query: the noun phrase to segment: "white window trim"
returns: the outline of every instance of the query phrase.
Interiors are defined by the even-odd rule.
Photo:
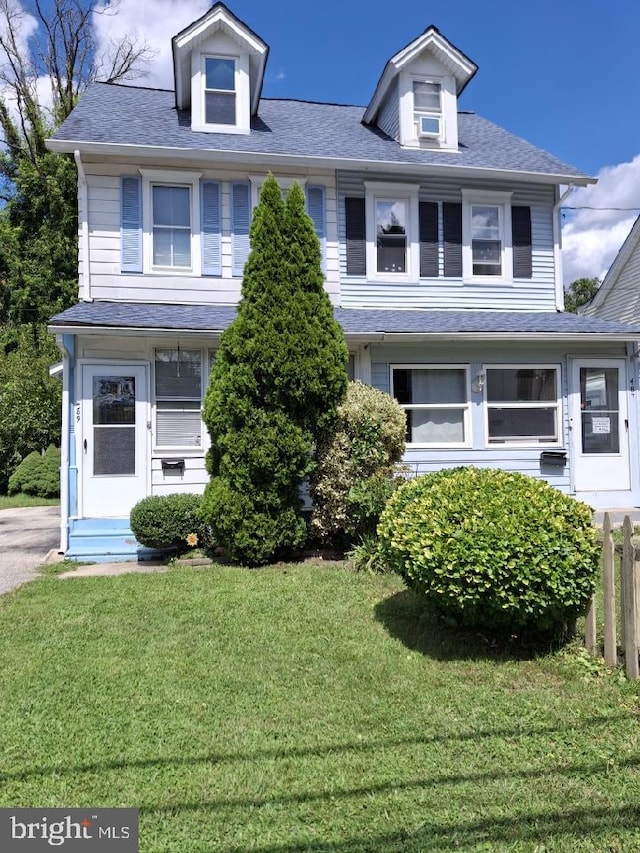
[[[366,264],[367,280],[384,281],[388,283],[418,283],[420,267],[419,240],[419,186],[415,184],[376,182],[365,181]],[[407,202],[407,271],[402,273],[377,272],[376,210],[376,201],[394,201],[402,200]]]
[[[420,404],[399,404],[404,411],[416,409],[450,409],[455,408],[463,411],[463,427],[466,440],[462,442],[407,442],[407,448],[446,449],[471,448],[473,445],[472,436],[470,368],[469,364],[450,363],[446,364],[437,363],[394,363],[389,365],[389,386],[394,397],[394,370],[463,370],[465,374],[466,403]]]
[[[156,350],[174,350],[178,348],[178,343],[163,343],[154,343],[152,348],[150,361],[151,367],[151,384],[152,406],[151,420],[152,428],[152,448],[154,456],[160,456],[164,454],[178,452],[185,456],[201,456],[207,451],[203,439],[204,426],[202,419],[205,392],[209,377],[208,368],[210,361],[209,350],[187,344],[179,346],[181,350],[198,351],[201,359],[200,386],[200,442],[196,445],[172,445],[158,444],[157,437],[158,430],[157,423],[158,411],[156,393]]]
[[[142,222],[143,244],[143,270],[144,274],[182,276],[202,276],[200,204],[200,179],[202,173],[186,172],[174,170],[139,169],[142,179]],[[153,264],[153,240],[152,189],[155,185],[178,186],[186,186],[190,188],[191,198],[191,267],[157,266]]]
[[[487,449],[512,448],[530,448],[537,449],[563,447],[564,402],[561,390],[562,386],[562,366],[558,363],[539,363],[519,363],[487,364],[483,365],[483,399],[485,446]],[[551,401],[541,401],[502,403],[489,403],[487,399],[487,371],[492,369],[507,370],[529,369],[534,370],[554,369],[556,377],[556,397],[555,404]],[[497,407],[508,409],[556,408],[557,441],[537,441],[531,437],[524,437],[520,439],[507,438],[503,441],[490,441],[489,428],[489,409]]]
[[[511,207],[512,192],[504,192],[468,190],[462,189],[463,208],[462,243],[463,281],[467,284],[497,285],[504,284],[511,284],[513,280],[513,261]],[[481,276],[473,274],[472,239],[472,224],[471,219],[472,205],[498,206],[500,211],[501,239],[502,243],[501,262],[502,274],[498,276]]]
[[[251,204],[253,209],[258,205],[260,193],[263,185],[267,179],[268,175],[249,175],[249,179],[251,186]],[[306,186],[307,178],[301,177],[275,177],[282,191],[284,197],[289,189],[297,182],[304,193]]]
[[[439,77],[421,76],[412,76],[412,97],[414,101],[413,107],[414,133],[420,142],[424,141],[442,143],[446,137],[445,122],[443,81]],[[432,110],[418,109],[415,104],[414,83],[421,83],[437,85],[439,88],[440,110]],[[422,135],[419,129],[415,131],[415,119],[416,115],[437,118],[439,121],[439,134],[434,134]]]
[[[205,51],[194,50],[192,54],[192,115],[191,130],[198,132],[208,132],[232,134],[249,134],[251,109],[250,100],[250,81],[249,58],[248,54],[231,54],[213,49]],[[210,124],[206,123],[205,100],[205,87],[206,83],[205,62],[206,58],[216,58],[234,60],[235,66],[236,123],[232,125]]]
[[[458,153],[457,102],[456,82],[454,76],[434,74],[427,71],[419,74],[415,68],[413,72],[406,71],[400,72],[398,93],[399,101],[400,142],[403,147],[424,148]],[[441,90],[441,133],[439,138],[420,137],[416,135],[414,120],[414,103],[413,82],[424,82],[439,83]]]

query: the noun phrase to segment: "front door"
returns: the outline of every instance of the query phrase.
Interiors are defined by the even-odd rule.
[[[120,365],[111,369],[103,366],[85,365],[82,370],[82,421],[80,454],[82,469],[82,517],[126,517],[135,503],[147,495],[147,431],[148,409],[147,376],[146,367],[139,365]]]
[[[625,360],[577,360],[573,362],[572,373],[573,392],[572,397],[571,425],[574,486],[576,492],[624,491],[631,489],[629,461],[629,429],[626,390],[626,367]]]

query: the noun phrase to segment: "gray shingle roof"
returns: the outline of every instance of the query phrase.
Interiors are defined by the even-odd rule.
[[[542,335],[573,336],[618,336],[629,339],[640,337],[640,325],[630,325],[567,313],[549,312],[435,311],[406,311],[335,308],[335,316],[346,334],[396,334],[441,335],[446,334],[503,335],[507,338]],[[204,332],[216,332],[225,329],[235,317],[236,311],[232,306],[182,305],[106,302],[80,303],[53,317],[50,323],[57,328],[89,327],[104,328],[136,328],[153,330],[190,330]]]
[[[364,107],[282,100],[262,100],[250,134],[242,135],[195,132],[190,129],[190,113],[176,110],[173,91],[158,90],[96,83],[88,89],[71,115],[56,132],[53,138],[60,141],[163,147],[213,152],[220,151],[270,155],[291,155],[342,160],[423,166],[431,165],[504,170],[519,172],[580,178],[586,177],[576,169],[475,114],[459,113],[459,151],[455,153],[406,149],[378,130],[361,125]]]

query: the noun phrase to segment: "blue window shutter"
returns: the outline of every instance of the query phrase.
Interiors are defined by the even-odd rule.
[[[320,244],[321,250],[322,268],[326,273],[326,238],[325,203],[325,188],[321,186],[308,186],[306,192],[308,213],[313,222]]]
[[[221,233],[220,184],[212,181],[201,181],[201,228],[202,250],[202,275],[220,276],[222,272],[221,247]]]
[[[237,276],[242,276],[245,263],[248,257],[250,245],[249,240],[249,233],[251,218],[251,196],[250,183],[232,183],[231,187],[232,197],[232,275]]]
[[[142,217],[141,178],[137,176],[121,176],[121,270],[127,272],[142,272]]]

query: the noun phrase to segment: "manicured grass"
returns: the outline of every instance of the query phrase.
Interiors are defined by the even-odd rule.
[[[141,853],[248,853],[402,853],[425,851],[640,851],[639,786],[640,748],[639,689],[571,649],[534,657],[497,651],[488,637],[454,635],[430,618],[396,578],[352,573],[339,566],[294,565],[261,570],[173,568],[165,574],[66,580],[46,577],[0,599],[0,806],[135,806],[140,809]]]
[[[29,495],[21,494],[9,496],[0,494],[0,510],[14,508],[50,505],[59,505],[60,502],[58,498],[52,499],[34,497]]]

